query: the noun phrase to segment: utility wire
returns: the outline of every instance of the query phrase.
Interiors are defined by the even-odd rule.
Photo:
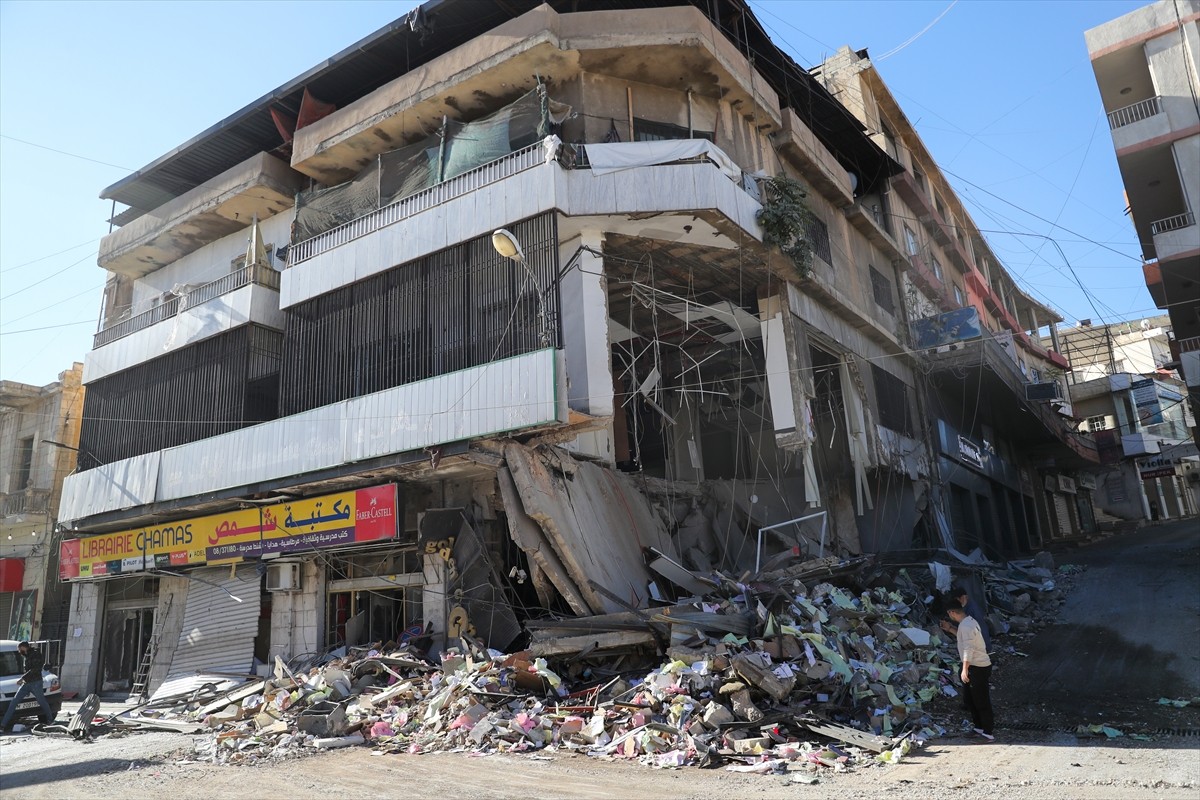
[[[5,273],[46,260],[53,257],[64,254],[83,246],[94,243],[95,239],[89,239],[60,251],[47,255],[19,264],[0,269],[0,273]]]
[[[133,172],[134,170],[125,166],[117,165],[44,145],[4,134],[0,134],[0,138],[6,139],[24,144],[33,147],[45,150],[81,160],[122,170],[129,172]]]
[[[94,256],[96,252],[90,254],[55,272],[50,274],[35,282],[8,294],[0,297],[0,301],[9,299],[41,284],[61,274]]]

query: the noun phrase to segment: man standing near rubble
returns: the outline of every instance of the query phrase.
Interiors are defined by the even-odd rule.
[[[946,609],[957,627],[957,647],[962,662],[961,677],[964,694],[964,705],[972,716],[975,732],[988,741],[994,741],[994,716],[990,698],[990,686],[991,664],[979,624],[958,602],[954,602]]]
[[[949,598],[961,605],[968,615],[978,623],[984,642],[985,650],[990,653],[991,647],[990,629],[982,609],[977,602],[971,599],[966,589],[960,586],[953,586],[949,593]],[[951,635],[957,635],[957,626],[952,622],[943,620],[940,625],[943,631]]]

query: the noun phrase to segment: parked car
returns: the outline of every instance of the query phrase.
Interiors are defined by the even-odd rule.
[[[24,661],[18,650],[18,642],[14,640],[0,640],[0,719],[6,714],[12,699],[15,695],[24,671],[23,667]],[[43,669],[42,676],[46,700],[55,716],[61,711],[63,699],[59,677],[47,669]],[[13,720],[25,718],[36,718],[40,712],[37,698],[30,695],[23,699]]]

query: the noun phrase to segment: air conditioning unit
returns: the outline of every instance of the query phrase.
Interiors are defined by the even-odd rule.
[[[272,592],[295,592],[301,590],[301,564],[297,562],[277,562],[268,564],[266,574],[266,590]]]

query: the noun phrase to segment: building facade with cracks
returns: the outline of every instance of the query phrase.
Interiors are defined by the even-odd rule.
[[[1034,515],[1028,541],[954,539],[943,504],[929,395],[929,354],[915,347],[905,292],[911,266],[884,205],[906,168],[862,119],[773,44],[744,1],[477,3],[429,2],[106,190],[118,228],[101,243],[100,265],[109,271],[103,327],[87,360],[81,471],[67,481],[61,511],[62,577],[74,584],[64,681],[68,688],[139,694],[188,685],[197,671],[245,673],[349,644],[414,638],[435,646],[466,632],[500,650],[521,643],[523,621],[546,613],[603,614],[677,596],[683,569],[746,572],[788,552],[845,555],[951,544],[1006,553],[1041,541]],[[776,246],[760,220],[764,208],[802,232]],[[994,325],[986,292],[961,299]],[[989,336],[987,358],[1005,354]],[[1054,357],[1037,349],[1034,370]]]

